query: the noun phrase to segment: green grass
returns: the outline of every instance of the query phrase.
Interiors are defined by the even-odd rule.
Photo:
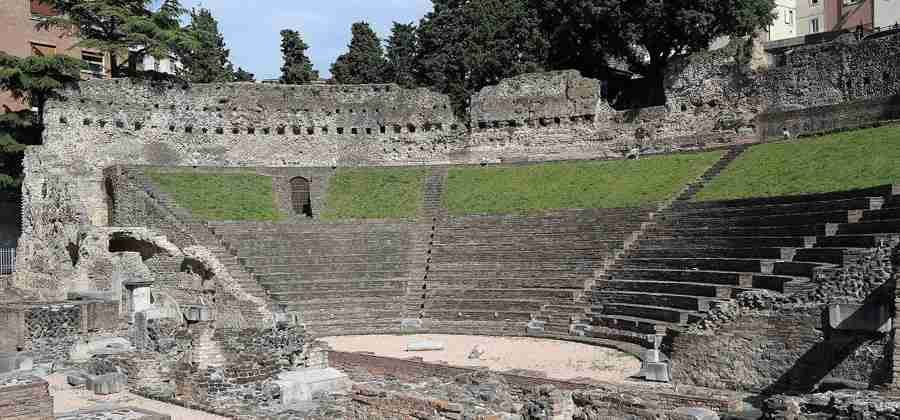
[[[752,147],[734,162],[707,187],[700,191],[695,200],[715,200],[825,192],[862,188],[894,183],[900,178],[900,126],[886,126],[788,142],[767,144]]]
[[[678,192],[684,185],[698,177],[721,157],[722,152],[709,152],[705,153],[650,157],[635,161],[586,162],[565,162],[503,167],[470,167],[450,169],[444,203],[452,215],[530,213],[553,209],[576,208],[603,208],[634,207],[666,200]]]
[[[321,216],[328,220],[353,219],[394,218],[412,218],[417,215],[423,200],[423,189],[427,171],[421,168],[375,168],[353,169],[338,169],[330,182],[326,199],[326,207]]]
[[[276,207],[273,188],[273,181],[271,177],[247,173],[233,174],[208,174],[149,172],[148,176],[165,192],[169,194],[181,207],[187,209],[196,217],[206,220],[261,221],[279,220],[281,216]]]

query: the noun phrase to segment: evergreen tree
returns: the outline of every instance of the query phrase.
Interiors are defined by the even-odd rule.
[[[71,57],[59,55],[41,56],[34,56],[19,58],[0,52],[0,91],[9,92],[14,98],[19,99],[38,110],[36,116],[30,111],[0,114],[0,189],[10,189],[19,185],[22,172],[22,153],[27,145],[40,144],[42,125],[34,123],[42,121],[45,104],[47,100],[58,96],[57,90],[76,85],[79,79],[82,62]]]
[[[465,114],[469,97],[485,86],[496,83],[501,79],[528,72],[539,71],[546,60],[548,45],[540,28],[540,22],[534,10],[528,6],[527,0],[434,0],[434,10],[423,18],[418,31],[419,46],[418,63],[420,67],[420,84],[432,86],[451,97],[458,115]]]
[[[255,82],[255,75],[252,73],[246,71],[240,67],[234,72],[234,80],[238,82]]]
[[[352,25],[352,38],[348,48],[348,52],[338,57],[332,66],[331,71],[334,81],[341,84],[357,84],[382,83],[386,62],[381,42],[368,23],[364,22],[357,22]]]
[[[281,82],[287,84],[299,84],[308,83],[319,79],[318,71],[314,70],[311,60],[307,57],[306,52],[310,47],[301,39],[299,32],[292,30],[281,30],[282,39],[281,48],[283,56],[283,61]]]
[[[223,35],[219,31],[218,22],[208,9],[191,10],[191,22],[185,29],[196,41],[196,48],[180,53],[183,66],[181,73],[188,80],[195,83],[229,82],[234,80],[234,69],[229,60],[230,51],[226,47]]]
[[[416,35],[417,27],[413,24],[403,24],[394,22],[391,35],[387,42],[386,55],[387,61],[383,80],[387,82],[393,82],[405,88],[411,88],[416,86],[416,76],[418,72],[416,56],[418,47],[417,34]]]
[[[79,38],[78,47],[102,51],[110,54],[113,77],[122,75],[121,57],[127,57],[129,74],[134,74],[136,61],[149,54],[156,59],[166,59],[176,52],[194,50],[197,46],[196,40],[180,27],[180,18],[185,12],[178,0],[164,0],[158,9],[151,10],[152,0],[39,0],[54,7],[61,15],[44,19],[37,27],[46,29],[53,27],[65,30],[71,35]]]

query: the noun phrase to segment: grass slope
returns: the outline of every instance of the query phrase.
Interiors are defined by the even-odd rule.
[[[421,168],[364,168],[354,169],[339,169],[330,182],[326,200],[326,208],[321,215],[326,220],[388,218],[411,218],[416,216],[421,206],[423,198],[423,189],[427,171]]]
[[[180,206],[192,212],[194,216],[207,220],[257,221],[271,221],[281,219],[275,203],[272,178],[254,174],[211,174],[151,172],[147,175],[165,192],[169,194]]]
[[[709,152],[705,153],[650,157],[635,161],[584,162],[563,162],[505,167],[469,167],[450,169],[444,203],[452,215],[528,213],[551,209],[578,208],[603,208],[634,207],[665,200],[677,193],[684,185],[698,177],[721,157],[722,152]]]
[[[837,191],[894,183],[900,178],[900,126],[886,126],[788,142],[759,145],[749,149],[699,193],[695,200],[715,200]]]

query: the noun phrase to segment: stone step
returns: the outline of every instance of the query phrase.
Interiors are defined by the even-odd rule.
[[[818,238],[816,247],[835,248],[873,248],[878,247],[883,243],[890,243],[892,237],[900,237],[900,235],[884,234],[867,234],[849,235],[840,234],[836,235]]]
[[[890,196],[893,192],[893,185],[883,185],[874,187],[851,190],[833,192],[771,197],[761,197],[731,200],[713,201],[704,201],[688,203],[684,203],[681,205],[683,209],[701,209],[724,208],[777,205],[816,202],[825,202],[837,200],[856,199],[860,198]]]
[[[308,291],[274,292],[270,292],[269,295],[272,299],[280,303],[291,302],[301,302],[312,301],[320,299],[335,299],[378,298],[392,298],[405,296],[405,289],[354,289],[356,290],[332,291],[318,291],[312,292]]]
[[[305,273],[277,274],[262,274],[254,276],[262,284],[274,282],[279,282],[327,280],[342,280],[346,281],[357,280],[408,280],[410,276],[410,271],[347,271],[343,272],[327,272]]]
[[[803,225],[797,224],[796,225],[776,226],[749,226],[727,227],[695,228],[665,227],[658,227],[647,233],[649,237],[660,236],[695,237],[695,238],[716,237],[724,236],[729,237],[763,236],[782,237],[811,236],[825,235],[827,232],[824,225],[810,224]]]
[[[532,313],[528,311],[510,311],[488,310],[473,310],[469,309],[463,310],[436,310],[426,309],[424,312],[426,319],[433,320],[456,321],[489,321],[493,322],[502,321],[513,321],[526,322],[531,319]]]
[[[900,233],[900,219],[882,219],[884,220],[868,221],[850,224],[842,224],[838,226],[836,234],[841,235],[877,234],[886,233]]]
[[[541,300],[511,299],[452,299],[436,298],[425,300],[425,307],[426,311],[436,310],[443,311],[449,310],[454,311],[474,310],[485,311],[526,312],[538,312],[545,303]]]
[[[694,248],[658,248],[648,249],[638,248],[626,254],[628,258],[739,258],[762,259],[772,259],[791,260],[796,252],[796,248],[790,247],[756,247],[734,248],[711,248],[698,247]]]
[[[685,247],[696,248],[742,248],[775,247],[805,248],[815,246],[818,240],[816,236],[748,236],[742,237],[738,236],[728,237],[685,237],[660,236],[652,238],[643,238],[638,243],[639,249],[668,249]]]
[[[341,281],[331,280],[329,281],[299,282],[277,282],[279,283],[268,282],[260,283],[261,286],[273,293],[278,292],[297,292],[308,291],[312,292],[327,291],[332,291],[337,292],[351,290],[401,289],[406,287],[407,282],[400,280],[383,280],[361,281]]]
[[[694,217],[690,218],[678,217],[674,219],[663,219],[659,221],[669,227],[685,228],[722,227],[776,226],[803,225],[812,225],[822,223],[851,223],[857,221],[862,216],[859,211],[851,210],[849,211],[832,211],[763,216],[748,216],[721,218],[700,218]]]
[[[638,305],[671,308],[690,311],[707,312],[710,308],[710,302],[714,298],[709,298],[676,294],[651,293],[643,292],[606,290],[595,293],[595,300],[594,304],[604,306],[610,304],[634,304]]]
[[[651,281],[633,280],[598,280],[594,288],[595,294],[606,291],[619,291],[652,293],[673,294],[724,299],[733,297],[737,292],[749,289],[730,286],[723,286],[701,283],[677,282]]]
[[[621,265],[625,268],[642,268],[694,270],[734,271],[738,272],[762,272],[766,265],[770,264],[771,260],[751,259],[707,258],[634,258],[628,257],[622,261]]]
[[[696,314],[696,311],[682,310],[667,307],[663,307],[648,305],[617,303],[606,303],[601,306],[592,307],[592,312],[598,314],[633,317],[666,322],[681,325],[688,323],[691,316]]]
[[[666,218],[691,218],[695,217],[714,218],[784,215],[798,213],[818,212],[827,209],[831,211],[846,210],[872,210],[881,208],[885,200],[881,197],[863,197],[847,199],[826,201],[817,201],[786,204],[755,206],[744,206],[729,208],[699,209],[686,209],[664,212],[659,217]]]
[[[464,299],[468,298],[489,299],[529,299],[563,301],[573,301],[578,291],[559,289],[498,289],[427,289],[425,292],[429,299]]]

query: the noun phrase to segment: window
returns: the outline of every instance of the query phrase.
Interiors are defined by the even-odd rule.
[[[812,18],[810,21],[810,33],[818,33],[819,31],[819,19],[817,18]]]
[[[102,78],[104,75],[104,60],[103,55],[96,53],[86,51],[82,51],[82,59],[85,63],[87,68],[82,71],[89,74],[93,77],[98,78]]]
[[[52,45],[35,43],[31,43],[31,52],[33,56],[45,56],[54,55],[56,52],[56,47]]]
[[[809,0],[809,3],[810,7],[817,7],[820,5],[820,1],[818,0]]]

